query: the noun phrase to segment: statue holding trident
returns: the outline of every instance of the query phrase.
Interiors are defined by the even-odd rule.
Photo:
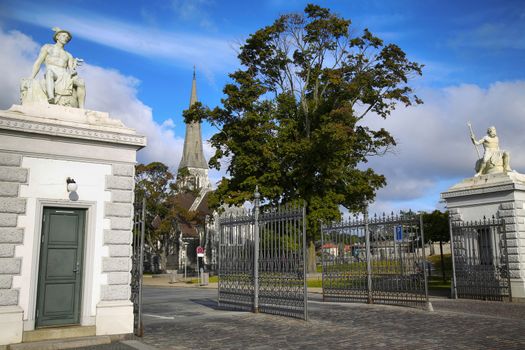
[[[493,125],[487,129],[487,135],[480,140],[476,140],[470,121],[467,124],[469,128],[471,140],[475,147],[478,154],[478,159],[476,163],[475,170],[476,172],[475,177],[485,174],[502,173],[500,172],[506,173],[512,171],[509,166],[510,156],[508,152],[499,149],[499,139],[496,133],[496,129]],[[481,157],[477,145],[483,145],[484,151],[483,157]]]
[[[76,68],[84,61],[74,57],[63,48],[72,38],[70,32],[55,27],[53,38],[56,44],[46,44],[42,46],[38,57],[33,66],[31,77],[28,79],[22,79],[21,88],[21,96],[22,104],[41,103],[46,103],[73,107],[84,108],[85,94],[85,85],[83,80],[77,76]],[[35,79],[43,63],[45,64],[46,70],[44,75],[45,79],[40,81]]]

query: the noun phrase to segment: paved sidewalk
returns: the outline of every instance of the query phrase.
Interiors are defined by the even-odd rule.
[[[219,310],[216,306],[217,291],[209,288],[151,287],[145,285],[144,306],[145,337],[141,339],[143,343],[163,349],[381,349],[525,349],[525,304],[514,304],[465,300],[433,299],[434,312],[401,307],[359,304],[333,303],[322,303],[320,294],[310,294],[309,311],[310,318],[308,322],[278,316]]]
[[[199,288],[218,289],[218,283],[209,283],[208,285],[202,286],[196,283],[188,283],[193,278],[188,277],[187,280],[188,282],[181,281],[173,282],[175,283],[170,282],[170,278],[169,275],[155,275],[155,277],[146,274],[143,278],[143,285],[146,286],[156,287],[177,288]]]

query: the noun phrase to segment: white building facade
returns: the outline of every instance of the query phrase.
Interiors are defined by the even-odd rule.
[[[9,110],[0,112],[0,345],[18,343],[31,338],[32,332],[56,326],[68,325],[77,326],[83,335],[129,334],[133,332],[133,306],[130,300],[130,284],[134,175],[137,151],[146,145],[146,139],[105,113],[53,105],[14,106]]]

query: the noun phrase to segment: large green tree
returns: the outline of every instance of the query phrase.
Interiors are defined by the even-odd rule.
[[[439,242],[440,246],[440,260],[441,266],[442,278],[444,282],[446,281],[445,266],[443,250],[443,242],[450,242],[449,223],[449,217],[448,212],[442,212],[438,210],[434,210],[432,213],[423,213],[424,231],[425,239],[428,241]]]
[[[361,210],[366,202],[373,200],[376,190],[385,185],[385,177],[365,166],[369,157],[383,154],[396,144],[394,138],[383,128],[375,129],[367,125],[364,118],[371,112],[385,119],[399,103],[407,106],[420,101],[407,83],[410,77],[421,74],[421,66],[409,60],[398,46],[385,43],[366,29],[358,36],[354,36],[350,21],[316,5],[307,5],[303,14],[287,14],[280,17],[271,25],[263,28],[252,34],[240,48],[239,57],[241,68],[230,75],[232,82],[225,86],[222,106],[211,110],[198,103],[184,113],[187,121],[206,119],[221,130],[210,139],[216,153],[210,161],[210,166],[220,169],[225,159],[229,178],[223,178],[213,196],[211,204],[238,204],[251,199],[257,184],[264,199],[273,204],[298,200],[306,200],[307,206],[309,240],[314,241],[319,220],[339,220],[341,206],[353,211]]]
[[[160,258],[161,269],[165,271],[168,255],[178,255],[179,244],[180,224],[186,224],[202,228],[205,223],[205,213],[197,211],[190,211],[181,204],[178,196],[188,192],[196,196],[198,191],[193,184],[189,172],[185,169],[179,170],[176,181],[168,166],[160,162],[153,162],[148,164],[137,164],[135,171],[135,191],[136,201],[146,197],[146,213],[145,222],[146,226],[145,237],[146,244],[152,253]]]
[[[160,257],[160,266],[165,269],[167,261],[167,256],[175,252],[177,245],[176,231],[173,229],[174,215],[172,206],[170,205],[171,199],[174,195],[172,183],[174,176],[166,165],[160,162],[154,162],[147,164],[137,164],[135,170],[135,195],[137,199],[146,198],[146,215],[145,220],[146,228],[145,241],[150,250],[156,255]]]

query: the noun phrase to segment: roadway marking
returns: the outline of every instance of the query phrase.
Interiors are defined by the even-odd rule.
[[[151,317],[155,318],[166,319],[174,320],[176,318],[172,316],[164,316],[149,314],[142,314],[145,316]]]
[[[193,315],[190,316],[186,315],[163,316],[159,315],[151,314],[143,314],[143,316],[161,319],[170,320],[174,320],[180,318],[185,318],[189,317],[196,318],[201,318],[223,316],[240,316],[244,315],[249,314],[251,314],[246,312],[240,311],[217,311],[215,312],[207,313],[203,314]]]

